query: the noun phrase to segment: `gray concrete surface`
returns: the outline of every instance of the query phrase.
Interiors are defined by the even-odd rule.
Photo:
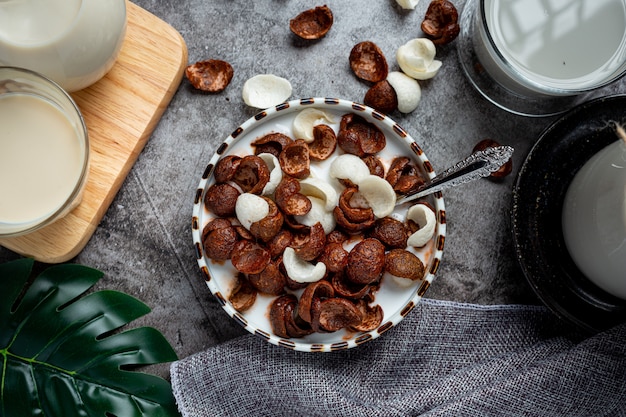
[[[422,0],[415,11],[403,11],[393,1],[326,0],[335,15],[335,25],[323,40],[306,43],[293,36],[288,27],[289,19],[316,4],[307,1],[263,0],[135,0],[137,4],[163,19],[179,31],[187,43],[190,63],[211,58],[227,60],[234,66],[235,74],[229,87],[219,95],[200,94],[184,79],[154,133],[87,246],[72,262],[88,265],[106,272],[97,288],[119,289],[135,296],[147,303],[154,311],[133,324],[154,326],[163,332],[181,358],[245,333],[243,329],[226,315],[208,290],[197,267],[191,236],[191,213],[195,191],[205,166],[217,147],[237,126],[256,112],[244,104],[240,96],[243,83],[255,74],[270,73],[289,79],[293,86],[293,97],[327,96],[362,101],[368,86],[353,76],[348,65],[348,54],[357,41],[372,40],[385,52],[392,71],[398,69],[395,58],[397,48],[410,39],[422,36],[420,25],[429,1]],[[525,281],[513,255],[510,226],[511,192],[514,177],[538,134],[556,118],[529,118],[512,115],[491,105],[473,89],[463,74],[457,58],[456,43],[438,48],[438,57],[444,65],[435,79],[421,83],[423,96],[418,109],[410,114],[391,114],[420,143],[437,171],[441,170],[467,155],[479,139],[492,138],[516,148],[513,174],[500,183],[482,180],[445,192],[448,226],[443,262],[434,285],[428,290],[427,297],[483,304],[539,303]],[[1,247],[0,262],[19,256]],[[626,81],[622,80],[609,91],[626,92]],[[156,371],[167,377],[167,368],[162,366]],[[461,11],[464,1],[456,0],[455,4]]]

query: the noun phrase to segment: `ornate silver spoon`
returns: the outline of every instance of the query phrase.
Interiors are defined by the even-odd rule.
[[[434,178],[424,184],[416,190],[400,198],[396,202],[396,206],[448,188],[463,184],[473,180],[488,176],[497,170],[510,159],[514,151],[513,147],[507,146],[500,146],[496,147],[492,147],[476,152],[435,176]]]

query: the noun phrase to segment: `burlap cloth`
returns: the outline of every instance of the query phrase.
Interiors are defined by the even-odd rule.
[[[483,306],[453,303],[425,299],[397,326],[379,338],[354,349],[332,353],[301,353],[274,346],[253,335],[244,336],[173,363],[171,367],[172,386],[183,417],[216,416],[573,416],[626,416],[626,324],[593,336],[584,335],[560,321],[544,308],[537,306]]]

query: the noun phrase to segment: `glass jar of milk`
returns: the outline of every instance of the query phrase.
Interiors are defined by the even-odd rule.
[[[582,96],[616,81],[626,73],[626,0],[468,0],[462,14],[459,54],[464,69],[474,86],[487,98],[497,105],[512,112],[531,116],[559,114],[587,98]]]
[[[67,91],[76,91],[95,83],[111,69],[116,60],[122,45],[126,29],[126,0],[0,0],[0,65],[26,68],[40,73],[58,83]]]

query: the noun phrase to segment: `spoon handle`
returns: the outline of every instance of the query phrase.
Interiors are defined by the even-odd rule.
[[[466,183],[473,180],[488,176],[499,168],[510,159],[514,151],[512,147],[508,146],[500,146],[483,149],[485,150],[475,152],[465,159],[460,161],[433,178],[411,193],[404,196],[396,201],[396,205],[402,204],[445,189]]]

